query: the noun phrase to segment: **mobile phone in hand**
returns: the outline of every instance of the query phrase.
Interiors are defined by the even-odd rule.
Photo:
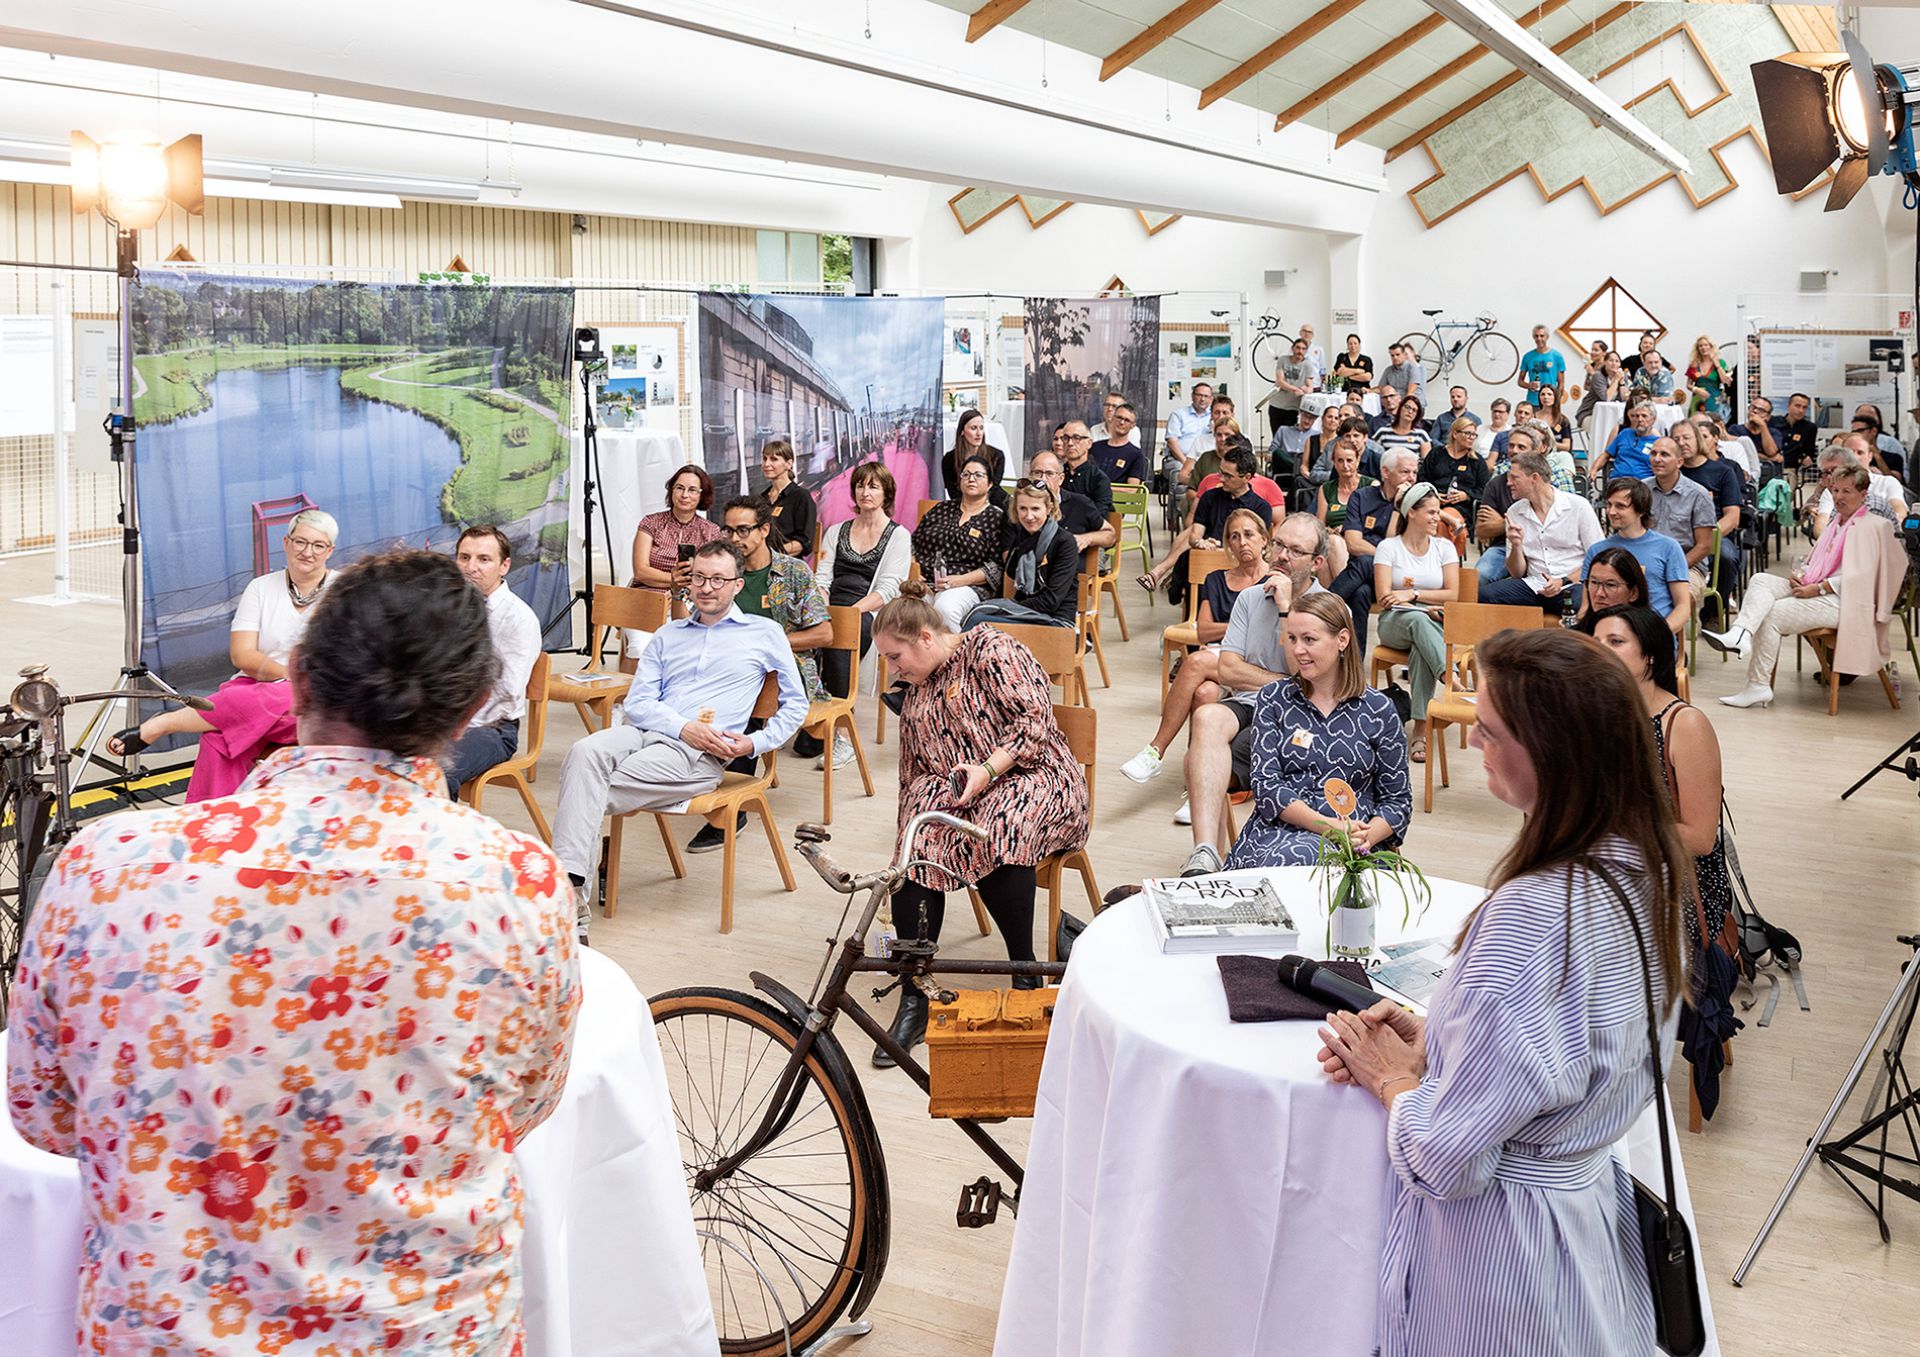
[[[949,784],[951,793],[956,800],[964,793],[968,780],[968,769],[964,767],[956,767],[949,773]]]

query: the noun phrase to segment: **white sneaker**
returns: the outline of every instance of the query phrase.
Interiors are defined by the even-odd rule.
[[[1698,635],[1715,650],[1744,659],[1749,658],[1751,650],[1751,637],[1745,628],[1736,626],[1725,632],[1713,632],[1701,627]]]
[[[1773,690],[1768,685],[1750,684],[1739,692],[1719,698],[1720,703],[1731,707],[1740,708],[1765,707],[1770,705],[1774,696]]]
[[[836,734],[832,752],[833,765],[836,770],[843,768],[855,762],[855,749],[849,736],[843,731]]]
[[[1211,844],[1200,844],[1193,849],[1181,872],[1181,877],[1190,877],[1214,874],[1222,870],[1222,861],[1216,849]]]
[[[1190,800],[1185,795],[1173,817],[1175,825],[1188,826],[1192,824],[1192,818]]]
[[[1145,783],[1160,773],[1163,765],[1162,755],[1150,744],[1123,764],[1119,771],[1127,778],[1137,783]]]

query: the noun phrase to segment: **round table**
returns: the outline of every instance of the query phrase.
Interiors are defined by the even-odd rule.
[[[1625,419],[1625,402],[1596,402],[1589,417],[1587,446],[1589,454],[1607,449]],[[1664,434],[1685,417],[1686,407],[1680,404],[1655,404],[1655,434]]]
[[[514,1152],[524,1194],[523,1313],[528,1357],[702,1357],[717,1351],[717,1339],[656,1037],[647,1003],[622,969],[601,952],[581,953],[583,1000],[566,1087],[553,1113]],[[0,1251],[0,1352],[10,1357],[72,1357],[84,1211],[78,1163],[27,1145],[8,1118],[0,1115],[0,1237],[32,1245]]]
[[[1347,394],[1322,392],[1302,395],[1300,408],[1307,411],[1314,420],[1318,420],[1328,408],[1351,402]],[[1372,417],[1380,414],[1379,396],[1371,390],[1362,395],[1359,402],[1364,413]]]
[[[1161,1357],[1167,1353],[1296,1354],[1365,1357],[1375,1351],[1378,1264],[1389,1194],[1384,1111],[1369,1093],[1327,1081],[1314,1058],[1320,1044],[1315,1022],[1232,1024],[1214,956],[1163,956],[1144,899],[1135,897],[1104,912],[1078,941],[1055,1014],[1043,1070],[995,1347],[996,1357]],[[1433,879],[1434,900],[1423,916],[1401,925],[1399,896],[1389,886],[1380,913],[1380,942],[1452,936],[1483,893],[1479,887]],[[1309,867],[1265,871],[1299,923],[1304,954],[1325,956],[1324,894]],[[1651,1107],[1621,1147],[1643,1181],[1659,1181],[1657,1129]],[[1683,1211],[1692,1220],[1682,1169],[1677,1176]]]

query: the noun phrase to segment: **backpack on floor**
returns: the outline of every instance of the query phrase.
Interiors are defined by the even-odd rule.
[[[1801,1011],[1811,1011],[1800,970],[1803,949],[1794,935],[1768,922],[1758,910],[1739,863],[1735,846],[1732,817],[1723,800],[1721,830],[1729,876],[1734,889],[1730,912],[1738,938],[1738,957],[1742,983],[1748,992],[1741,1002],[1742,1011],[1749,1011],[1761,1000],[1754,986],[1764,977],[1769,990],[1757,1026],[1768,1027],[1779,999],[1779,980],[1775,970],[1788,976]]]

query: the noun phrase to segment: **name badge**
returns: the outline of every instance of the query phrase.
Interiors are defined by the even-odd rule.
[[[770,595],[762,595],[760,601],[760,607],[764,610],[771,610]]]
[[[1377,516],[1371,515],[1364,520],[1365,528],[1370,529],[1375,528],[1377,521]]]
[[[976,528],[972,528],[968,530],[968,537],[977,538],[980,536],[980,531]]]
[[[960,685],[956,682],[950,685],[947,691],[947,697],[950,703],[957,703],[960,699]]]
[[[1289,742],[1292,746],[1304,750],[1310,749],[1314,739],[1313,734],[1305,729],[1296,729],[1291,734]]]
[[[1414,579],[1410,574],[1403,577],[1403,586],[1410,588],[1414,586]]]

